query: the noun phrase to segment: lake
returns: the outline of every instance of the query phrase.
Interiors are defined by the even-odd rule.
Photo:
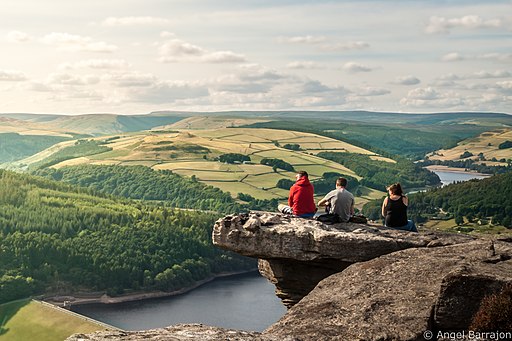
[[[73,306],[72,310],[80,314],[125,330],[139,330],[159,328],[181,323],[201,323],[213,326],[250,331],[262,331],[275,322],[285,314],[286,309],[275,295],[275,286],[257,272],[218,278],[182,295],[115,304],[94,304]]]
[[[453,183],[457,181],[467,181],[473,179],[480,179],[485,178],[491,176],[485,174],[465,172],[437,171],[437,170],[432,172],[436,173],[439,177],[443,186]]]

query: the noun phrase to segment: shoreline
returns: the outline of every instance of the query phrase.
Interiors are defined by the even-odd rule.
[[[438,171],[446,172],[451,173],[467,174],[471,174],[485,177],[489,177],[493,175],[491,174],[479,173],[479,172],[472,170],[467,170],[463,168],[459,168],[441,165],[430,165],[425,167],[423,167],[433,172]]]
[[[166,297],[177,296],[191,291],[201,286],[218,278],[233,276],[254,272],[259,270],[255,267],[254,269],[241,271],[225,272],[217,274],[196,282],[190,286],[177,290],[169,292],[159,291],[137,292],[113,297],[108,296],[107,294],[95,295],[60,295],[56,295],[42,299],[42,301],[56,306],[68,309],[72,306],[76,305],[95,304],[116,304],[126,302],[140,301],[149,299]]]

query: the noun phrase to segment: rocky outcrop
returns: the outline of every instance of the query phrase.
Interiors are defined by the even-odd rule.
[[[368,225],[346,223],[327,225],[314,220],[303,219],[280,214],[254,212],[247,215],[228,216],[216,222],[213,232],[213,241],[216,246],[250,257],[259,258],[259,272],[276,285],[276,293],[287,307],[291,307],[310,292],[321,280],[331,275],[342,271],[351,264],[370,260],[389,253],[411,248],[436,247],[464,243],[473,240],[473,238],[461,235],[434,233],[414,233]]]
[[[483,297],[500,290],[505,283],[512,282],[512,246],[508,243],[479,240],[473,242],[439,248],[410,249],[383,256],[370,261],[354,264],[341,272],[321,281],[313,291],[297,304],[278,322],[265,331],[264,335],[277,339],[288,338],[295,340],[436,340],[440,332],[467,330],[473,316],[477,310]]]
[[[154,341],[189,341],[193,340],[200,341],[200,340],[209,341],[219,340],[254,341],[264,340],[260,333],[254,332],[246,332],[202,325],[203,324],[182,324],[164,328],[142,331],[113,331],[111,330],[98,332],[90,334],[75,334],[65,340],[68,341],[110,341],[114,340],[121,341],[145,341],[149,340]]]

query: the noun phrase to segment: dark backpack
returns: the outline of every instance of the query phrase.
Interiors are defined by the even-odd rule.
[[[336,214],[327,213],[316,217],[316,220],[326,224],[334,224],[339,223],[341,222],[340,217]]]

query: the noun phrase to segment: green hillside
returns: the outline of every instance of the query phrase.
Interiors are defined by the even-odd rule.
[[[40,302],[25,299],[23,300],[0,304],[0,341],[32,340],[43,341],[61,341],[75,333],[91,333],[95,331],[103,330],[106,328],[93,322],[89,319],[81,318],[58,309],[41,304]]]
[[[55,136],[33,135],[22,135],[15,133],[0,133],[0,163],[10,162],[22,159],[37,153],[57,143],[68,140],[71,138]]]
[[[497,175],[484,179],[456,183],[440,188],[431,189],[425,192],[419,192],[410,195],[408,213],[409,217],[418,222],[424,222],[430,219],[455,219],[454,225],[462,225],[467,221],[471,227],[471,231],[476,225],[477,230],[484,231],[494,225],[500,225],[512,229],[512,173]],[[367,204],[362,211],[371,219],[380,220],[381,199]]]
[[[211,229],[219,214],[169,209],[160,205],[127,200],[100,194],[93,191],[38,177],[13,173],[8,171],[0,171],[0,303],[47,291],[68,292],[79,290],[105,291],[113,295],[129,290],[173,290],[184,287],[218,272],[243,269],[254,266],[253,261],[215,249],[211,243]]]

